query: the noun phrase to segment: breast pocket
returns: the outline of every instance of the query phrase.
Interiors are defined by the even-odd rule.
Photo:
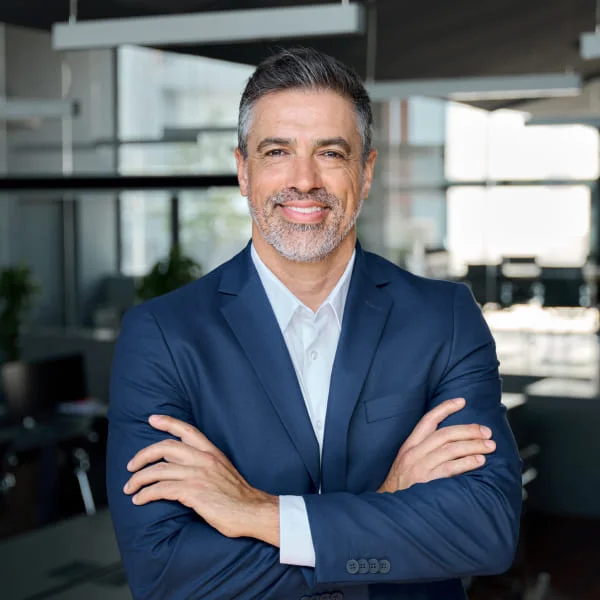
[[[390,394],[365,401],[364,404],[366,421],[370,423],[402,416],[415,418],[415,415],[421,414],[424,409],[425,399],[419,394],[412,394],[408,395],[398,394]]]

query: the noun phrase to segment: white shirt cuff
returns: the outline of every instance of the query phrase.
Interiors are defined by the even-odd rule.
[[[315,552],[305,502],[301,496],[279,496],[280,518],[280,563],[290,565],[309,567],[315,567]]]

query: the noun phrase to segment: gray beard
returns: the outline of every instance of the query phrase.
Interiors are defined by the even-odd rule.
[[[291,190],[285,190],[269,197],[261,210],[257,212],[248,195],[248,205],[253,221],[266,241],[282,256],[288,260],[301,263],[312,263],[321,261],[337,249],[355,225],[359,216],[363,203],[362,198],[357,209],[349,222],[344,225],[344,214],[341,207],[341,203],[337,197],[322,190],[304,195],[296,193]],[[277,207],[287,201],[305,199],[309,199],[323,204],[332,214],[324,222],[313,224],[297,223],[289,222],[281,216],[277,216]]]

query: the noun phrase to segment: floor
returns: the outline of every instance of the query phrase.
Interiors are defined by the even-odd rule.
[[[526,541],[523,551],[522,568],[515,568],[509,575],[498,578],[483,578],[473,583],[469,596],[470,600],[521,600],[522,596],[513,593],[514,587],[520,587],[523,580],[528,582],[526,588],[530,594],[523,600],[600,600],[600,520],[559,517],[541,514],[529,513],[525,519],[522,535]],[[538,577],[543,574],[549,575],[549,590],[546,596],[536,597],[531,593]],[[517,580],[518,586],[512,585]]]

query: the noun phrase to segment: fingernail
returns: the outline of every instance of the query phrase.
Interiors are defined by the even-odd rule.
[[[491,431],[488,427],[484,426],[480,426],[480,429],[483,436],[488,437],[491,435]]]
[[[133,461],[130,461],[127,465],[127,469],[128,471],[132,471],[133,469]]]
[[[458,406],[461,406],[465,404],[465,399],[463,398],[458,398],[454,400],[454,404]]]
[[[151,424],[157,424],[160,420],[160,419],[159,415],[151,415],[149,418],[150,425]]]
[[[136,504],[138,503],[138,499],[137,495],[136,495],[132,497],[132,501],[135,505]]]
[[[127,493],[128,493],[128,492],[130,488],[129,483],[130,482],[126,483],[123,489],[124,492]]]
[[[485,457],[481,455],[478,455],[476,458],[478,464],[483,465],[485,462]]]
[[[484,443],[484,444],[487,448],[494,449],[496,446],[495,442],[491,440],[486,440]]]

